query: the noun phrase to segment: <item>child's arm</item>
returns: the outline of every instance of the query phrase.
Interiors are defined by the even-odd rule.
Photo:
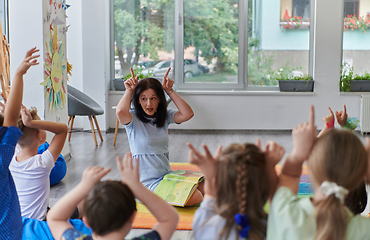
[[[126,153],[124,157],[123,165],[120,157],[116,157],[117,167],[121,175],[121,182],[127,184],[132,191],[136,198],[138,198],[150,211],[154,216],[158,222],[153,226],[153,230],[156,230],[160,236],[162,240],[166,240],[170,239],[172,235],[176,228],[178,221],[178,214],[174,207],[171,206],[159,197],[147,189],[141,184],[139,180],[138,162],[137,159],[134,167],[132,161],[132,157],[131,153]]]
[[[127,80],[124,82],[125,88],[126,88],[125,93],[118,104],[116,109],[116,113],[117,117],[122,124],[127,124],[131,122],[132,118],[132,116],[129,111],[130,110],[131,100],[134,91],[138,83],[138,77],[134,77],[134,73],[132,68],[130,68],[132,77]]]
[[[270,188],[269,201],[272,201],[272,199],[275,193],[277,187],[278,179],[275,168],[276,164],[281,160],[285,153],[285,149],[280,145],[275,142],[269,140],[266,144],[266,150],[264,151],[266,158],[266,164],[269,183]]]
[[[222,149],[222,145],[218,147],[214,156],[213,157],[205,144],[203,144],[203,147],[205,151],[205,154],[201,154],[200,152],[196,150],[192,144],[188,142],[187,144],[190,149],[188,156],[188,159],[189,163],[197,165],[200,169],[204,175],[205,180],[204,187],[205,194],[204,199],[211,198],[216,198],[216,164],[217,162]]]
[[[338,124],[342,127],[347,123],[348,113],[347,115],[346,109],[346,105],[343,105],[344,110],[339,112],[337,111],[335,112]]]
[[[23,95],[23,76],[32,65],[38,65],[37,58],[41,55],[32,55],[40,50],[35,48],[28,50],[24,59],[16,71],[12,84],[11,90],[7,100],[7,106],[4,111],[4,120],[3,125],[4,127],[11,126],[16,126],[19,118],[19,114],[21,107]]]
[[[312,148],[315,139],[317,134],[316,126],[314,124],[314,108],[311,104],[310,118],[309,122],[303,123],[294,128],[292,134],[294,147],[292,153],[288,157],[284,163],[279,178],[279,185],[287,187],[291,189],[294,194],[298,192],[299,181],[302,170],[302,165],[305,160],[307,160]]]
[[[163,79],[162,83],[164,90],[175,104],[178,110],[175,114],[174,117],[174,122],[179,124],[189,120],[190,119],[194,116],[193,110],[192,109],[189,104],[176,93],[173,89],[173,85],[174,81],[170,78],[167,77],[169,72],[170,72],[171,68],[169,68],[166,73]]]
[[[60,199],[50,210],[47,215],[47,222],[49,227],[52,234],[55,239],[61,239],[62,234],[68,229],[73,228],[73,227],[68,221],[68,220],[78,204],[86,197],[94,185],[104,176],[111,170],[110,168],[106,169],[98,166],[94,166],[86,169],[83,174],[81,182],[73,189]]]
[[[319,138],[321,136],[331,128],[334,128],[334,115],[330,107],[328,107],[330,113],[331,114],[327,116],[322,119],[323,123],[324,123],[324,127],[320,132],[317,137]],[[338,112],[336,112],[337,117],[338,116]],[[337,118],[338,120],[338,117]],[[338,122],[339,124],[339,121]]]
[[[36,129],[45,130],[51,132],[55,134],[52,140],[51,141],[48,149],[53,156],[54,158],[54,162],[56,161],[64,146],[66,137],[68,133],[68,128],[66,124],[43,120],[32,120],[32,119],[31,115],[24,105],[22,108],[22,112],[21,112],[23,124],[27,127]]]

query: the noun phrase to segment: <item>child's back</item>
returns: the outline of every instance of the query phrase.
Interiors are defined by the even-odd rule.
[[[16,143],[23,133],[16,127],[23,96],[23,76],[31,66],[39,64],[36,59],[40,55],[32,55],[38,51],[35,47],[34,48],[28,51],[25,58],[18,68],[15,74],[12,86],[4,112],[4,117],[1,116],[0,141],[0,203],[0,239],[21,239],[22,235],[22,224],[18,198],[12,176],[9,170],[9,165],[15,150]]]
[[[22,217],[32,218],[40,220],[45,220],[48,204],[50,188],[50,182],[49,175],[64,145],[67,134],[67,125],[48,121],[43,121],[38,117],[36,109],[32,109],[29,111],[23,107],[22,110],[22,118],[19,122],[19,126],[22,130],[23,134],[18,143],[20,148],[20,152],[14,156],[9,167],[15,183],[21,208]],[[45,130],[55,133],[48,149],[41,154],[37,154],[39,146],[45,142],[46,138],[46,134]]]
[[[50,189],[50,184],[49,175],[51,170],[54,166],[54,157],[47,149],[43,154],[39,154],[20,162],[17,161],[17,157],[15,154],[9,167],[12,174],[16,187],[19,199],[22,215],[24,217],[42,220],[45,218],[48,205],[48,201]]]
[[[274,145],[274,152],[268,151],[262,152],[260,148],[253,144],[233,144],[220,153],[218,160],[210,155],[206,147],[206,155],[203,155],[198,152],[189,144],[191,151],[189,155],[189,161],[194,164],[198,165],[205,175],[205,189],[206,195],[199,209],[196,211],[193,222],[193,228],[195,239],[265,239],[266,233],[267,215],[264,211],[263,208],[269,196],[270,190],[270,170],[274,171],[275,164],[280,160],[284,153],[283,148],[272,142],[268,144]]]

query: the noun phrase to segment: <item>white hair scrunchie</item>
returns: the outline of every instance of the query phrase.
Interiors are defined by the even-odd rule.
[[[334,182],[323,181],[320,187],[320,190],[326,197],[332,195],[330,194],[335,194],[335,197],[339,199],[342,204],[344,203],[344,199],[346,195],[347,195],[349,191],[343,187],[339,186]]]

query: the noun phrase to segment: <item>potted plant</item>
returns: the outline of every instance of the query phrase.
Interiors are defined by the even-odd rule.
[[[280,73],[276,78],[277,81],[278,79],[279,87],[280,91],[285,92],[312,92],[313,90],[314,82],[312,78],[312,77],[307,74],[300,74],[296,76],[284,76],[284,75]]]
[[[341,70],[340,85],[340,90],[346,92],[370,92],[370,73],[365,71],[366,72],[362,75],[358,75],[358,74],[354,75],[353,71],[353,67],[351,67],[346,63],[345,62],[342,66]]]
[[[129,73],[122,77],[123,78],[113,79],[113,84],[116,91],[123,91],[125,90],[124,81],[130,78],[131,76],[131,72],[129,72]],[[135,76],[137,76],[139,80],[142,79],[150,77],[153,77],[153,72],[149,70],[147,74],[144,74],[143,71],[146,68],[138,65],[137,65],[133,67],[133,69]]]

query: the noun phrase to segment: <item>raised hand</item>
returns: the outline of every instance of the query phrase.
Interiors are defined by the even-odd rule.
[[[121,182],[127,184],[131,189],[135,187],[136,184],[140,184],[139,175],[139,166],[138,161],[139,160],[135,159],[135,166],[133,166],[132,160],[132,156],[131,152],[125,154],[124,158],[123,163],[121,157],[117,156],[116,159],[117,168],[120,173],[121,177]]]
[[[292,132],[293,142],[294,147],[292,152],[291,155],[293,158],[295,160],[303,163],[303,161],[307,160],[308,157],[311,151],[315,138],[316,140],[317,131],[314,120],[315,117],[314,112],[314,107],[311,105],[309,121],[301,124],[294,128]]]
[[[212,155],[205,144],[203,144],[203,147],[205,152],[206,153],[202,154],[197,150],[195,148],[192,144],[188,142],[187,144],[190,149],[188,156],[188,159],[189,163],[196,165],[199,167],[205,176],[206,180],[208,178],[212,178],[215,176],[216,172],[216,164],[217,162],[223,146],[219,146],[216,151],[215,155],[213,157]]]
[[[266,144],[266,148],[264,152],[265,154],[267,163],[272,165],[274,166],[281,160],[285,153],[285,148],[273,141],[268,141]]]
[[[97,166],[91,166],[93,167],[88,167],[83,173],[81,184],[82,184],[88,188],[91,188],[103,178],[107,173],[111,171],[111,169],[110,168],[104,169],[103,167]]]
[[[344,110],[339,112],[337,110],[335,113],[337,120],[338,124],[342,127],[346,124],[348,116],[347,112],[346,111],[346,105],[343,105]]]
[[[330,107],[328,107],[328,109],[330,113],[331,114],[327,116],[322,119],[322,120],[326,127],[327,126],[329,128],[333,128],[334,126],[334,115]]]
[[[168,68],[167,72],[166,73],[163,78],[162,83],[163,89],[164,89],[166,93],[168,93],[172,90],[173,90],[174,79],[173,81],[172,79],[168,77],[169,71],[170,73],[171,68]]]
[[[38,65],[37,58],[41,55],[34,55],[35,53],[39,51],[39,49],[36,49],[36,47],[33,48],[27,51],[26,55],[24,59],[20,65],[17,70],[17,73],[24,75],[31,66]]]
[[[124,82],[125,87],[127,91],[133,91],[137,85],[138,83],[138,77],[135,77],[135,76],[134,72],[132,68],[130,68],[131,74],[131,78],[130,78],[125,81]]]
[[[23,124],[28,127],[30,122],[33,120],[31,115],[27,108],[23,105],[21,107],[21,116]]]

